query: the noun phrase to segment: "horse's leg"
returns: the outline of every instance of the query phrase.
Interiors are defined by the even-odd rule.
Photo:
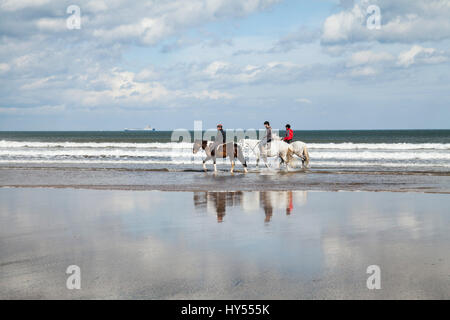
[[[290,149],[286,150],[288,151],[284,151],[280,153],[280,158],[282,159],[282,163],[284,163],[286,167],[286,169],[289,169],[289,163],[292,158],[292,150]]]
[[[286,157],[286,156],[284,152],[280,152],[279,157],[281,161],[280,164],[280,168],[281,170],[281,165],[284,164],[285,164],[287,168]]]
[[[260,152],[254,152],[256,159],[256,168],[260,169],[259,168],[260,156]]]
[[[206,173],[207,171],[206,162],[211,159],[211,156],[207,156],[203,161],[203,168]]]
[[[308,168],[310,159],[308,150],[306,146],[304,146],[303,153],[305,161],[305,168]]]
[[[230,172],[233,173],[235,165],[235,164],[234,160],[230,157],[231,164],[231,168]]]
[[[213,158],[214,168],[214,172],[217,173],[216,158],[215,154]]]
[[[263,160],[266,167],[267,168],[269,168],[269,166],[267,162],[267,156],[265,153],[263,156]]]
[[[290,145],[286,153],[286,168],[289,169],[289,163],[293,160],[295,152],[294,148],[291,146]]]
[[[266,147],[260,144],[259,147],[259,156],[263,159],[264,165],[265,163],[266,168],[269,168],[267,161],[267,154],[266,150],[263,149]]]
[[[294,154],[300,158],[302,162],[302,168],[305,168],[305,162],[306,158],[305,157],[305,152],[304,154],[305,150],[303,146],[302,150],[294,151]]]
[[[306,168],[305,163],[306,159],[305,155],[304,151],[305,153],[305,149],[303,146],[303,150],[302,150],[300,158],[302,159],[302,167],[303,169]]]
[[[245,157],[241,149],[238,149],[238,151],[237,156],[239,160],[243,166],[244,168],[244,172],[246,173],[248,172],[247,168],[247,164],[245,158]]]

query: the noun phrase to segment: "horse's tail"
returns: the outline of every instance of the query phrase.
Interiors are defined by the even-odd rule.
[[[309,166],[310,158],[308,150],[306,146],[306,144],[303,149],[303,154],[305,167],[308,167]]]
[[[239,160],[243,165],[246,169],[247,167],[247,165],[245,157],[243,150],[243,149],[240,144],[235,144],[236,155]]]

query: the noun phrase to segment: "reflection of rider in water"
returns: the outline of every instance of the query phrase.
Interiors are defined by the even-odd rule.
[[[290,215],[291,211],[292,213],[293,207],[293,193],[292,191],[288,191],[287,194],[288,198],[286,209],[286,215]]]
[[[264,223],[265,222],[270,222],[273,214],[273,207],[271,203],[270,194],[270,192],[261,192],[260,197],[263,207],[265,215]]]
[[[222,146],[224,151],[225,151],[226,135],[225,131],[223,129],[222,124],[218,124],[217,127],[217,134],[214,142],[211,146],[211,150],[215,151],[214,152],[214,154],[216,154],[219,146]]]
[[[238,191],[236,192],[194,192],[194,206],[202,210],[208,210],[208,208],[214,208],[217,216],[217,222],[222,223],[224,219],[227,207],[240,206],[244,207],[244,201],[243,196],[245,192]],[[286,215],[290,215],[293,211],[293,192],[291,191],[276,192],[266,191],[260,191],[257,199],[251,197],[250,199],[259,205],[263,209],[265,217],[264,218],[264,222],[269,223],[272,218],[274,209],[272,203],[274,200],[277,204],[280,199],[283,206],[285,204],[286,211]]]
[[[226,213],[226,199],[227,193],[225,192],[207,192],[207,196],[209,195],[210,199],[213,203],[216,210],[217,216],[217,222],[223,222],[223,219]]]
[[[272,129],[269,122],[265,120],[264,125],[266,129],[266,133],[265,137],[263,137],[261,141],[261,146],[263,147],[267,147],[265,148],[270,149],[270,143],[272,140]]]

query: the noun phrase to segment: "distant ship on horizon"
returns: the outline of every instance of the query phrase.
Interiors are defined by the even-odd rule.
[[[156,129],[151,127],[150,125],[146,126],[145,128],[141,129],[125,128],[124,131],[156,131]]]

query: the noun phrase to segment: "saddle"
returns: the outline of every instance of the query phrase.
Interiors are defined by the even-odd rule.
[[[222,148],[221,152],[220,149],[218,153],[217,155],[220,157],[225,158],[228,156],[227,151],[226,144],[225,144],[221,146]],[[234,156],[236,159],[237,155],[237,145],[238,144],[234,143]],[[212,156],[215,156],[215,151],[217,150],[212,150],[211,153]],[[220,148],[219,146],[218,150]]]

